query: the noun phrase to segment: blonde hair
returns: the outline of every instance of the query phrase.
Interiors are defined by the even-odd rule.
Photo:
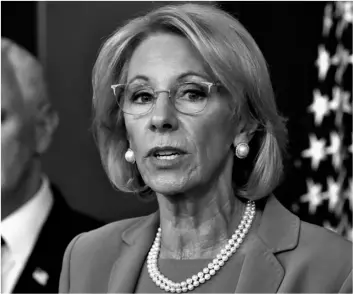
[[[230,15],[213,5],[205,5],[188,3],[161,7],[143,16],[132,20],[116,31],[107,39],[101,49],[93,70],[93,102],[94,116],[93,127],[102,162],[110,180],[116,188],[126,192],[138,192],[145,191],[144,183],[135,165],[131,165],[125,161],[124,156],[128,146],[123,116],[116,104],[115,99],[111,92],[110,85],[118,82],[125,83],[128,63],[135,48],[150,35],[159,32],[170,32],[186,37],[201,55],[214,77],[233,97],[234,112],[238,119],[245,120],[246,125],[258,124],[258,128],[250,143],[251,151],[250,156],[245,160],[236,160],[233,175],[234,186],[236,194],[245,198],[258,199],[267,195],[277,186],[283,171],[283,158],[287,137],[284,121],[277,111],[272,87],[265,59],[252,37],[240,23]]]

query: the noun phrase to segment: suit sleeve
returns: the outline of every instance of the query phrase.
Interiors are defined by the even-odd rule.
[[[339,291],[339,293],[352,293],[353,289],[352,288],[352,270],[351,270],[341,287]]]
[[[63,259],[62,267],[61,272],[59,286],[59,293],[70,293],[70,267],[72,252],[75,245],[77,241],[81,236],[83,233],[75,237],[69,244],[65,251],[65,253]]]

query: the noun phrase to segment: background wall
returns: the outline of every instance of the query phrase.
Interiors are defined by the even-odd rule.
[[[120,25],[129,18],[135,16],[140,12],[151,8],[153,4],[149,2],[110,2],[39,2],[40,23],[38,29],[45,28],[39,35],[40,42],[39,55],[46,67],[51,96],[57,109],[61,115],[61,122],[55,140],[55,144],[45,159],[45,166],[48,173],[68,197],[71,205],[87,213],[106,220],[118,219],[150,213],[156,206],[152,203],[143,204],[133,195],[128,195],[114,190],[107,178],[102,168],[97,148],[94,143],[90,128],[91,122],[91,101],[92,97],[91,72],[99,49],[103,41]]]
[[[9,38],[14,40],[18,43],[25,47],[28,51],[37,56],[37,6],[36,2],[32,1],[20,1],[16,2],[8,1],[1,1],[1,35]]]
[[[108,181],[101,165],[97,149],[94,144],[90,130],[91,118],[91,71],[101,44],[114,30],[128,19],[164,2],[37,2],[9,4],[2,2],[2,15],[9,15],[15,11],[12,18],[2,19],[2,34],[6,33],[39,57],[46,67],[51,97],[62,118],[52,148],[44,159],[45,169],[53,181],[58,184],[72,206],[95,217],[108,221],[150,213],[156,208],[156,203],[143,203],[134,196],[124,194],[114,190]],[[318,47],[325,39],[322,32],[326,2],[217,2],[224,9],[236,16],[255,38],[268,63],[279,109],[288,119],[289,137],[289,155],[286,170],[287,176],[282,184],[276,191],[277,196],[283,204],[306,220],[322,225],[328,220],[327,226],[338,227],[343,214],[351,220],[351,206],[352,200],[347,193],[351,176],[351,154],[341,162],[341,167],[348,171],[336,196],[341,199],[340,210],[330,210],[331,202],[326,181],[327,175],[337,178],[337,173],[326,165],[331,165],[331,157],[327,154],[327,162],[321,164],[319,170],[311,168],[311,158],[303,158],[303,151],[310,147],[309,135],[313,133],[325,139],[329,145],[330,131],[338,128],[330,120],[319,128],[314,122],[313,115],[307,111],[313,101],[313,91],[318,85],[318,68],[315,64],[318,57]],[[320,192],[316,196],[309,193],[308,179],[323,179]],[[21,10],[21,25],[17,33],[10,26],[18,17]],[[351,144],[351,127],[345,130],[345,145]],[[340,232],[346,235],[351,225],[351,221],[346,221]],[[347,29],[345,43],[351,44],[351,24]],[[337,44],[342,41],[334,39],[330,54],[334,56]],[[343,116],[345,124],[350,123],[352,116],[348,112]],[[335,28],[339,22],[337,15],[331,14]],[[345,76],[348,81],[344,86],[351,89],[352,79]],[[311,208],[316,199],[315,210]],[[33,40],[37,41],[37,46],[33,46]],[[33,23],[37,29],[33,32]],[[348,51],[352,54],[351,45]],[[25,35],[32,37],[26,39]]]

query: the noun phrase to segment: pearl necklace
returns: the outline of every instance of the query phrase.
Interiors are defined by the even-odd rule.
[[[190,291],[209,280],[221,269],[228,260],[237,250],[239,248],[250,228],[255,215],[255,203],[252,201],[248,201],[246,207],[243,217],[238,227],[225,246],[211,263],[201,271],[189,278],[181,282],[177,283],[173,282],[162,274],[161,273],[158,268],[157,262],[159,254],[161,242],[161,228],[159,227],[153,244],[148,254],[147,261],[147,265],[149,276],[158,287],[167,292],[178,293]]]

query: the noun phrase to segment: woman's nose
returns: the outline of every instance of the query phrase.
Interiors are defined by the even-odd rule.
[[[165,132],[176,130],[178,126],[178,122],[176,114],[176,110],[173,105],[168,92],[164,92],[159,94],[155,102],[154,108],[153,108],[151,116],[150,128],[152,131]]]

